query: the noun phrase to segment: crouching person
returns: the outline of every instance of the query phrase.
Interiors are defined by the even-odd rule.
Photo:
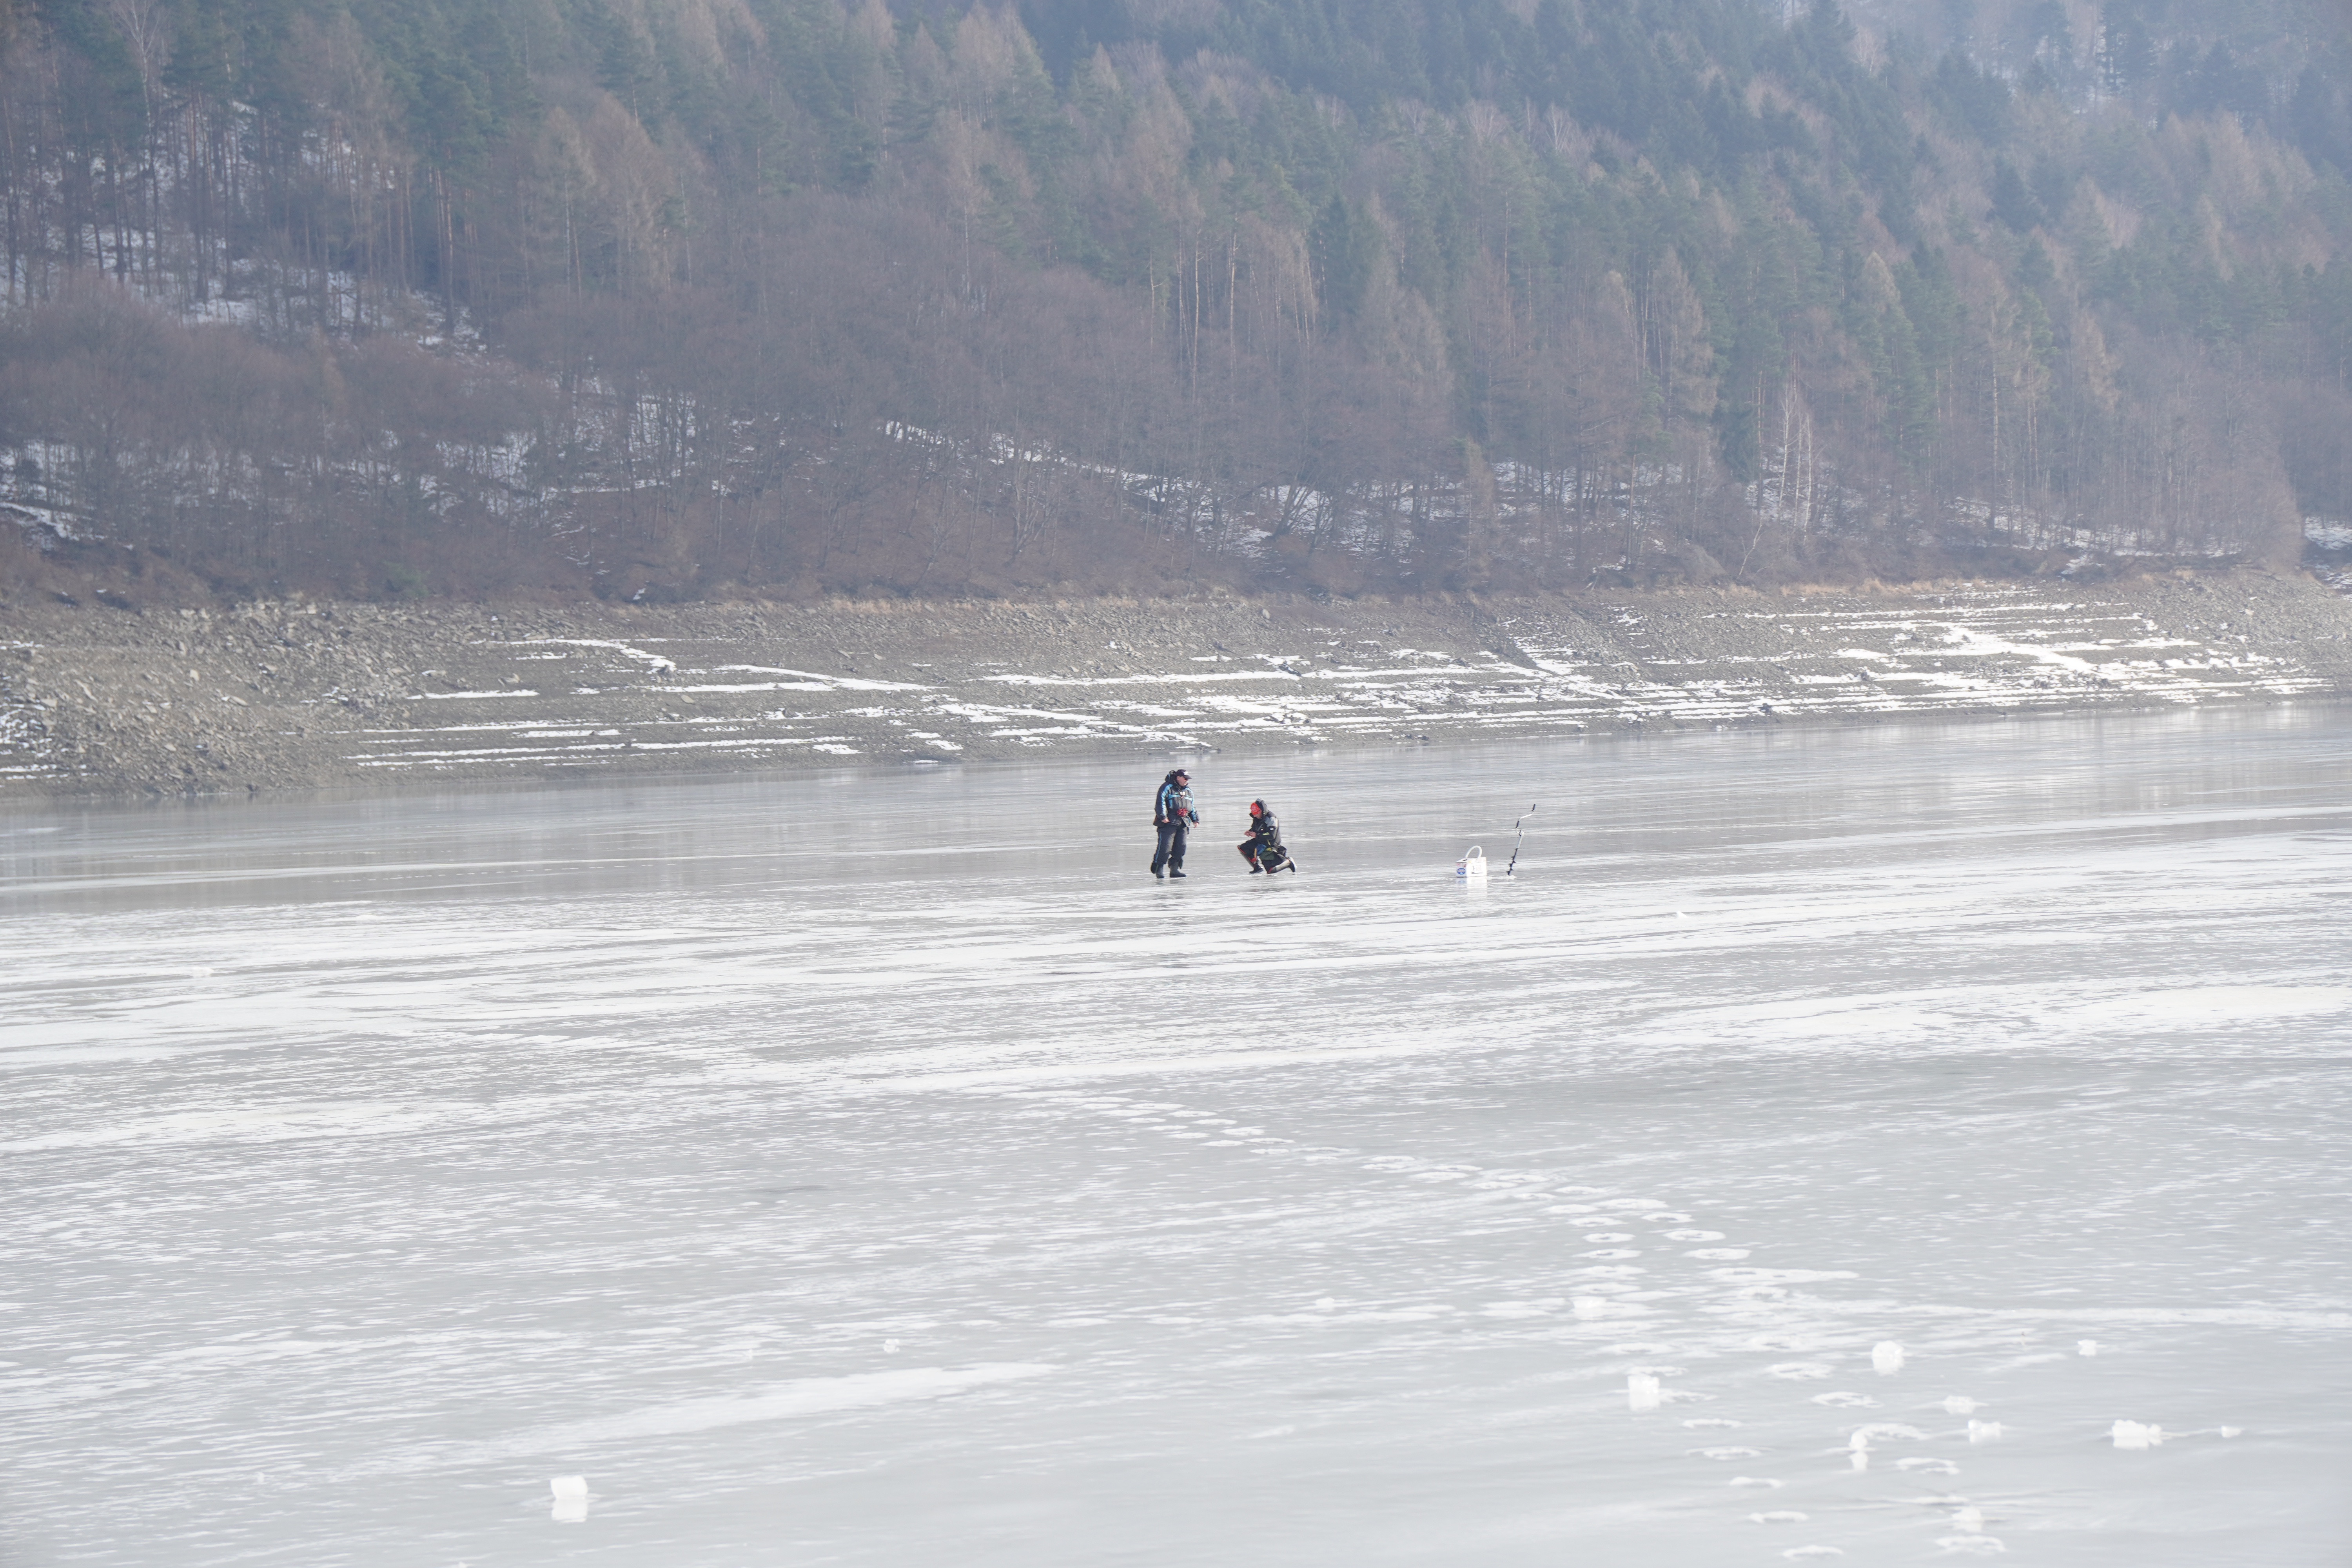
[[[1237,847],[1242,857],[1250,863],[1252,874],[1275,873],[1286,868],[1295,873],[1297,868],[1283,843],[1276,816],[1263,800],[1254,800],[1249,808],[1251,825],[1249,836]]]

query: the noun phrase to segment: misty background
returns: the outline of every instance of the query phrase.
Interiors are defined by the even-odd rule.
[[[787,0],[0,0],[0,569],[47,558],[231,595],[582,594],[640,600],[827,593],[1162,592],[1203,582],[1323,594],[2054,571],[2117,554],[2292,563],[2311,523],[2352,518],[2352,128],[2343,7],[2307,0],[1880,0],[1845,9],[1717,0],[1036,0],[1018,5]]]

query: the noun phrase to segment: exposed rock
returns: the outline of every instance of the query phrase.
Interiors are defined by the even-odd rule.
[[[2352,691],[2352,605],[2313,579],[2240,573],[2206,580],[2168,576],[2088,587],[1954,584],[1896,590],[1759,593],[1724,589],[1512,600],[990,603],[402,607],[271,602],[224,612],[0,605],[0,795],[246,791],[423,778],[442,780],[962,761],[1052,753],[1418,743],[1483,737],[2331,698]]]

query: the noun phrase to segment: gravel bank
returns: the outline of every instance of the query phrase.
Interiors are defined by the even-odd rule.
[[[1526,599],[1316,603],[1247,601],[536,606],[267,604],[222,612],[14,604],[0,606],[0,797],[313,788],[409,780],[472,781],[606,773],[961,762],[1063,752],[1172,753],[1319,744],[1416,745],[1482,737],[2335,698],[2352,693],[2352,604],[2309,577],[2237,573],[2096,584],[1954,584],[1870,591],[1693,591]]]

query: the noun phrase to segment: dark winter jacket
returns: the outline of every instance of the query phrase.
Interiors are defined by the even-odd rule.
[[[1199,820],[1189,788],[1179,783],[1172,773],[1163,782],[1155,798],[1154,819],[1155,827],[1179,823],[1197,824]]]

